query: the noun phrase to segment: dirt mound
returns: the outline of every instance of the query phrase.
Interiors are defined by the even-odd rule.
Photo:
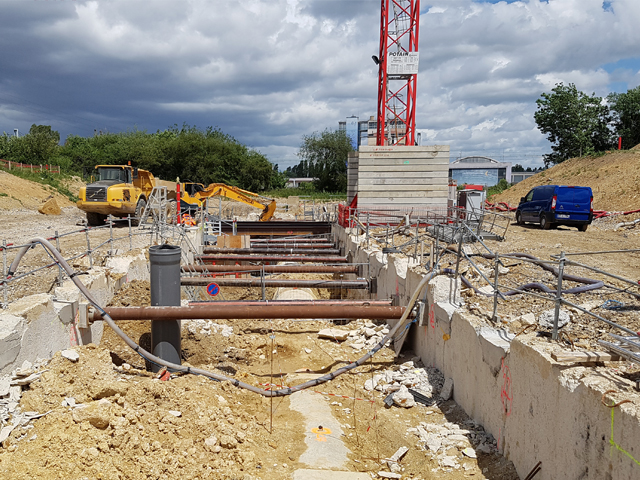
[[[68,198],[58,193],[53,187],[26,180],[3,171],[0,171],[0,210],[16,210],[22,208],[32,210],[37,210],[42,204],[46,200],[53,196],[53,197],[61,208],[75,205]],[[69,182],[65,182],[72,193],[77,194],[79,190],[80,186],[84,185],[78,177],[74,177]]]
[[[594,196],[594,210],[621,211],[640,209],[640,150],[635,149],[630,151],[613,152],[600,157],[585,157],[570,159],[547,170],[531,177],[517,184],[500,194],[493,196],[491,201],[506,202],[513,206],[517,205],[521,197],[526,195],[530,189],[536,186],[552,184],[588,186],[592,188]]]

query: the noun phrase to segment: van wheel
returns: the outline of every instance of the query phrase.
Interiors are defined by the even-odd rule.
[[[135,210],[134,217],[132,220],[132,225],[137,227],[140,223],[141,218],[144,212],[146,206],[146,202],[144,199],[140,199],[137,204]]]
[[[587,231],[588,225],[589,224],[582,224],[584,225],[580,225],[578,228],[579,231],[583,232]]]
[[[541,214],[540,219],[540,225],[541,229],[545,230],[549,230],[551,228],[551,224],[549,223],[545,214]]]
[[[516,211],[515,217],[517,226],[518,225],[523,225],[524,221],[523,223],[521,213],[520,211]]]

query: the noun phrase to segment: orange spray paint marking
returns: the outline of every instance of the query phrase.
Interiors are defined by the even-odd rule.
[[[319,427],[311,429],[312,433],[316,433],[316,440],[320,442],[326,442],[327,440],[326,436],[324,435],[328,435],[332,433],[330,429],[319,426]]]

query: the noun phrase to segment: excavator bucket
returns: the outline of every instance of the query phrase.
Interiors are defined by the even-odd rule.
[[[259,218],[260,221],[268,221],[272,219],[275,213],[276,208],[276,204],[275,200],[272,200],[265,208]]]

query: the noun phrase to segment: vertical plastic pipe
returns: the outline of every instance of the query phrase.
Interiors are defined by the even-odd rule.
[[[172,245],[161,245],[149,247],[151,306],[180,306],[180,271],[181,247]],[[175,364],[181,364],[181,325],[179,320],[151,320],[151,341],[152,353],[162,359]],[[160,370],[160,366],[152,365],[152,371],[156,372]]]
[[[622,138],[620,135],[618,138],[618,150],[621,150],[622,144]]]

